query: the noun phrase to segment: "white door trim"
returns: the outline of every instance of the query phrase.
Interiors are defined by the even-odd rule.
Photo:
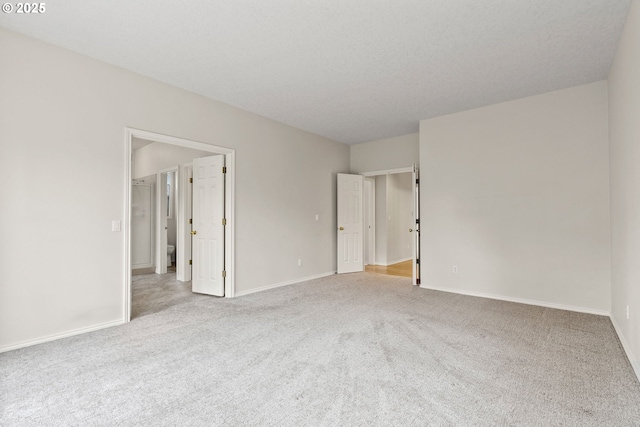
[[[382,175],[396,174],[403,173],[407,173],[407,172],[411,173],[415,170],[414,169],[413,167],[408,167],[404,168],[400,168],[367,172],[360,174],[366,177],[370,177]]]
[[[131,314],[131,237],[130,233],[131,217],[131,197],[132,175],[131,171],[132,153],[132,138],[136,137],[157,142],[225,155],[225,162],[227,170],[225,185],[225,216],[226,220],[225,239],[225,297],[231,298],[235,296],[235,150],[228,148],[132,128],[125,127],[125,173],[124,206],[124,269],[123,322],[129,322]]]

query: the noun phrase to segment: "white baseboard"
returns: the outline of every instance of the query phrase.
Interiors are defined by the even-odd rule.
[[[609,317],[612,323],[634,372],[639,381],[640,379],[640,359],[631,351],[631,347],[620,330],[620,328],[615,319],[610,312],[594,309],[573,306],[526,299],[509,297],[499,295],[468,291],[447,289],[424,285],[420,285],[421,288],[458,294],[492,299],[538,306],[597,315],[605,316]]]
[[[63,333],[50,335],[33,340],[25,341],[0,348],[0,353],[18,349],[56,340],[94,331],[111,327],[121,325],[125,323],[122,319],[117,321],[111,322],[96,325],[89,327],[77,329]]]
[[[244,291],[236,292],[235,297],[243,296],[276,288],[304,282],[316,279],[333,275],[337,272],[333,271],[332,272],[328,272],[317,275],[302,278],[284,282],[278,283],[257,288]]]
[[[527,299],[479,292],[460,290],[456,290],[445,288],[441,288],[425,285],[420,285],[421,288],[458,294],[485,298],[538,306],[577,312],[610,317],[610,312],[605,310],[601,310],[574,306]]]
[[[414,259],[411,257],[407,258],[405,258],[394,260],[388,261],[388,259],[385,263],[375,264],[378,265],[385,266],[389,267],[388,266],[403,262],[408,261]]]
[[[138,269],[155,268],[155,264],[153,263],[143,263],[145,264],[132,265],[131,268],[133,270]]]
[[[610,316],[611,321],[622,345],[624,350],[631,365],[639,381],[640,381],[640,359],[634,355],[629,344],[622,333],[620,328],[617,322],[613,316]]]

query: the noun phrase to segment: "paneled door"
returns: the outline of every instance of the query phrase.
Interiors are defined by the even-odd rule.
[[[363,250],[364,236],[364,232],[363,209],[364,205],[363,198],[363,189],[364,177],[360,175],[346,174],[338,174],[337,179],[337,224],[338,228],[337,233],[337,273],[342,273],[359,272],[364,270]]]
[[[224,297],[224,234],[226,220],[224,218],[224,156],[220,155],[193,159],[192,213],[192,292]]]

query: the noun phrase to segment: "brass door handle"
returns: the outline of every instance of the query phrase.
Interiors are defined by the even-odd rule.
[[[409,229],[409,232],[413,232],[413,229]]]
[[[196,229],[195,231],[194,229],[192,232],[191,230],[191,235],[196,235],[197,233]]]
[[[339,230],[342,231],[344,230],[344,227],[339,227]]]

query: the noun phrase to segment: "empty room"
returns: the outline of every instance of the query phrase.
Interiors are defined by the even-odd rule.
[[[0,160],[5,178],[0,194],[0,426],[217,425],[640,426],[640,36],[640,0],[580,0],[272,1],[102,2],[69,0],[38,3],[4,2],[0,16]]]

